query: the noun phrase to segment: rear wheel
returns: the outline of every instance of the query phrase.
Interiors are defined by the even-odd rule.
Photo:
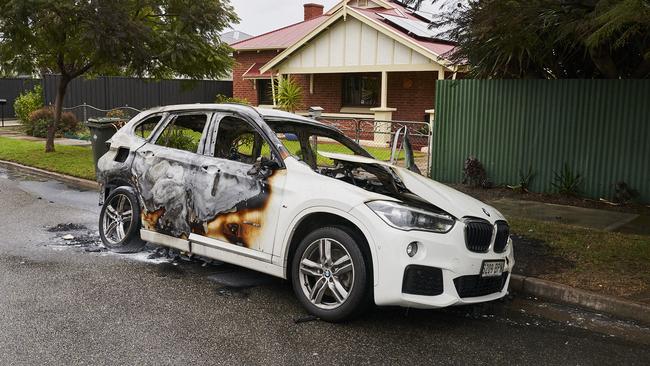
[[[140,209],[139,202],[133,189],[129,187],[119,187],[111,192],[102,208],[100,213],[99,228],[100,236],[104,245],[112,251],[120,253],[132,253],[140,251],[143,247],[144,243],[140,238]]]
[[[336,227],[319,228],[306,236],[298,247],[292,261],[292,281],[295,294],[306,309],[312,314],[326,321],[338,322],[351,318],[360,313],[367,304],[368,286],[367,281],[370,277],[367,272],[368,268],[359,245],[352,236],[342,228]]]

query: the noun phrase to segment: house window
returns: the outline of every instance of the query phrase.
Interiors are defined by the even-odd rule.
[[[379,106],[380,98],[381,74],[345,74],[343,81],[343,106],[348,107],[375,107]]]
[[[272,82],[270,79],[258,79],[257,82],[258,104],[261,105],[274,105],[273,101]]]

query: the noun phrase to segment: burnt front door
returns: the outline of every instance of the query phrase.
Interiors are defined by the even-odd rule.
[[[188,238],[191,232],[191,202],[190,187],[197,169],[197,163],[204,149],[205,133],[208,129],[208,122],[213,114],[209,112],[183,112],[169,115],[154,135],[150,137],[148,141],[136,151],[133,167],[135,185],[144,207],[142,211],[142,225],[143,229],[184,239]]]
[[[252,123],[233,114],[219,114],[214,117],[205,152],[201,158],[192,185],[192,228],[194,233],[226,243],[243,247],[268,254],[272,253],[275,233],[285,179],[286,170],[269,168],[269,161],[278,159],[261,133]]]

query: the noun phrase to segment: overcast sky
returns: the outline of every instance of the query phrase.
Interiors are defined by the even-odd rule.
[[[319,3],[325,6],[325,12],[340,1],[338,0],[236,0],[230,0],[241,20],[240,25],[234,25],[234,29],[253,35],[258,35],[282,27],[302,21],[304,16],[303,9],[303,4],[308,3]]]

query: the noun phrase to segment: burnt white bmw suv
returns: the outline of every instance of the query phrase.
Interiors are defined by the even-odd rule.
[[[98,161],[102,206],[99,223],[101,239],[107,248],[119,252],[133,252],[141,249],[145,241],[177,249],[188,254],[213,258],[290,280],[298,299],[311,314],[328,321],[339,321],[353,317],[370,304],[433,308],[495,300],[505,296],[514,262],[513,249],[506,220],[497,210],[449,187],[408,170],[376,159],[337,129],[298,115],[237,105],[192,104],[161,107],[140,113],[119,130],[110,141],[110,151]],[[331,153],[334,144],[341,153]]]

